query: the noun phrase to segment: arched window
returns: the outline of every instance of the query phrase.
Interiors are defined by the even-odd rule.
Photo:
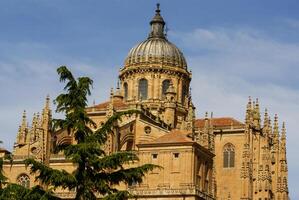
[[[162,96],[165,96],[166,92],[168,89],[170,85],[171,81],[168,79],[167,79],[163,81],[162,84]]]
[[[139,82],[138,91],[139,89],[138,93],[139,99],[144,100],[148,98],[148,81],[145,79],[140,79]]]
[[[30,180],[29,176],[25,174],[22,174],[18,176],[17,181],[18,184],[24,186],[22,187],[29,188],[30,186]]]
[[[128,98],[128,84],[125,82],[123,86],[124,88],[124,99],[127,100]]]
[[[186,83],[182,85],[182,94],[181,98],[182,104],[184,104],[188,95],[189,89],[187,84]]]
[[[234,146],[230,143],[229,143],[225,145],[223,151],[223,167],[226,168],[233,168],[235,163],[235,150]]]

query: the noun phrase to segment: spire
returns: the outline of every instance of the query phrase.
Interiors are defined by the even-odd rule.
[[[245,120],[246,124],[250,123],[251,115],[252,105],[252,101],[250,96],[249,95],[248,102],[246,108],[246,113]]]
[[[26,115],[26,111],[24,110],[23,112],[21,125],[20,125],[18,130],[17,139],[16,143],[19,144],[24,144],[26,141],[27,134],[28,128]]]
[[[282,179],[281,189],[280,187],[280,189],[283,194],[284,192],[285,197],[288,196],[288,168],[287,164],[286,149],[286,133],[285,122],[283,122],[281,132],[281,136],[280,143],[281,141],[280,150],[280,175]],[[283,198],[286,199],[288,198]]]
[[[255,109],[258,113],[259,115],[260,113],[259,101],[257,97],[256,99]]]
[[[286,133],[285,122],[283,122],[281,132],[281,141],[285,141],[286,139]]]
[[[278,116],[279,115],[275,114],[274,121],[273,127],[274,125],[273,130],[274,136],[278,137],[279,135],[279,131],[278,120]]]
[[[149,35],[149,38],[161,38],[165,39],[164,29],[165,23],[165,22],[161,15],[160,14],[161,10],[160,9],[160,5],[158,2],[155,15],[151,21],[150,23],[151,27],[151,31]]]
[[[279,129],[278,122],[278,118],[277,114],[275,114],[273,126],[273,146],[274,152],[275,150],[278,154],[279,148],[279,144],[280,146],[279,141],[280,143],[279,138]]]
[[[280,151],[282,155],[281,156],[281,160],[286,160],[286,133],[285,122],[283,122],[281,132],[280,145],[281,143],[280,147]]]
[[[254,109],[253,116],[254,123],[255,127],[259,129],[260,127],[260,117],[261,119],[260,114],[260,110],[258,98],[256,98],[256,101],[255,101],[253,109]]]
[[[48,109],[49,111],[50,107],[50,97],[48,94],[46,98],[45,109]]]
[[[106,117],[108,118],[112,116],[114,112],[114,105],[113,107],[114,101],[114,97],[113,99],[114,95],[114,91],[113,88],[111,88],[110,93],[110,100],[109,104],[107,108]]]
[[[202,137],[202,141],[201,145],[208,149],[209,147],[209,125],[208,112],[206,112],[205,115],[205,119],[203,132]]]
[[[50,122],[51,116],[50,101],[50,97],[51,96],[47,95],[45,102],[44,108],[43,108],[41,116],[39,116],[39,112],[36,117],[37,117],[36,121],[40,121],[40,126],[46,129],[50,128],[48,126]],[[38,118],[42,117],[41,118],[41,119]]]
[[[32,126],[30,127],[35,128],[36,127],[38,122],[37,121],[37,117],[36,113],[33,113],[32,124]]]
[[[209,126],[209,125],[208,121],[209,122],[208,116],[208,112],[205,112],[205,121],[204,126],[207,130]]]
[[[27,126],[26,112],[26,110],[24,110],[23,113],[22,117],[22,121],[21,128],[26,128]]]
[[[266,107],[264,114],[264,127],[269,127],[269,117],[267,108]]]
[[[267,107],[264,112],[263,126],[262,131],[263,135],[265,135],[267,140],[270,141],[267,139],[269,139],[271,132],[270,128],[270,124],[268,112]]]
[[[50,104],[50,97],[48,94],[45,101],[44,109],[43,107],[41,118],[42,123],[46,123],[44,122],[48,123],[49,122],[45,122],[49,120],[49,115],[51,115]],[[39,118],[39,112],[38,114],[38,118]],[[38,120],[40,119],[36,119]]]
[[[269,137],[270,138],[271,138],[270,142],[273,138],[273,133],[272,124],[270,116],[268,116],[268,126],[269,126],[268,130],[269,134],[268,133]]]

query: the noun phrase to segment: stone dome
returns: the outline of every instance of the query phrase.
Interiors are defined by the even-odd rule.
[[[166,65],[183,68],[186,69],[187,67],[186,61],[181,51],[173,44],[167,40],[163,38],[150,38],[138,44],[130,50],[125,62],[125,66],[156,63],[162,63]]]
[[[187,64],[182,52],[173,44],[167,40],[164,31],[165,22],[160,14],[159,6],[156,11],[156,14],[150,23],[151,27],[151,31],[148,37],[148,39],[138,44],[130,50],[128,55],[125,61],[125,67],[136,66],[141,66],[155,64],[162,64],[162,65],[187,69]]]

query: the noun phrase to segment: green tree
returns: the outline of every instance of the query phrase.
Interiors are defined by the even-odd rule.
[[[3,200],[56,200],[60,199],[52,195],[53,193],[50,191],[44,191],[40,186],[36,186],[30,189],[24,187],[20,185],[12,183],[7,182],[8,178],[4,175],[3,168],[4,162],[7,161],[11,163],[12,165],[12,155],[10,154],[6,154],[5,156],[0,158],[0,199]],[[2,141],[0,141],[1,145]]]
[[[35,186],[32,188],[26,188],[18,184],[12,183],[7,183],[7,184],[0,192],[0,199],[3,200],[60,200],[60,198],[54,196],[52,191],[46,191],[40,186]]]
[[[102,195],[104,199],[111,200],[122,200],[126,199],[131,195],[126,191],[118,191],[115,186],[121,183],[129,184],[133,182],[141,182],[144,175],[149,171],[153,170],[157,166],[150,164],[129,168],[124,166],[138,161],[137,155],[133,152],[116,152],[110,155],[106,155],[103,149],[103,145],[107,141],[108,135],[112,132],[113,126],[124,115],[129,115],[138,113],[138,111],[130,111],[118,113],[109,118],[105,124],[93,132],[91,128],[97,128],[95,123],[89,117],[86,112],[87,102],[87,96],[90,95],[90,91],[93,81],[87,77],[80,77],[75,79],[71,72],[64,65],[56,69],[60,77],[60,81],[66,83],[64,89],[65,93],[60,94],[55,101],[57,107],[56,112],[65,113],[65,119],[58,119],[53,121],[55,128],[67,130],[69,134],[73,135],[78,143],[62,147],[65,157],[75,164],[76,168],[72,173],[62,170],[53,169],[33,159],[26,159],[26,165],[31,167],[31,172],[37,174],[37,178],[44,185],[52,186],[54,189],[58,187],[76,191],[76,195],[75,199],[80,200],[91,200],[96,199],[97,194]]]
[[[8,182],[5,181],[7,181],[7,177],[4,175],[3,170],[4,159],[2,156],[0,159],[0,193],[1,191],[2,190],[4,185]],[[0,145],[1,144],[4,142],[0,141]]]

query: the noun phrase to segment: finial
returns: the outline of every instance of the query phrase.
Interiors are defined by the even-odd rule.
[[[110,100],[112,103],[114,94],[113,87],[111,87],[110,92]]]
[[[160,12],[160,3],[157,3],[156,5],[157,9],[156,7],[156,13],[159,14]]]
[[[110,91],[110,95],[113,95],[114,91],[113,92],[113,87],[111,87]]]
[[[121,89],[120,88],[120,83],[118,79],[117,84],[117,90]]]
[[[26,115],[26,110],[23,111],[22,120],[21,126],[23,129],[27,127],[29,126],[26,126],[27,122]]]
[[[274,130],[274,134],[278,135],[279,133],[278,120],[278,116],[279,115],[275,114],[274,119],[274,128],[273,126]]]
[[[270,116],[268,118],[269,129],[272,131],[272,124]]]
[[[278,115],[276,113],[274,117],[274,122],[278,122]]]
[[[285,122],[283,122],[282,125],[282,129],[285,129]]]
[[[22,118],[25,119],[26,119],[26,109],[25,111],[24,109]]]
[[[269,124],[268,112],[267,108],[265,108],[264,117],[264,127],[268,126]]]
[[[166,39],[165,37],[164,30],[165,22],[163,18],[160,14],[160,4],[157,4],[157,7],[155,15],[151,21],[150,22],[151,27],[151,31],[149,35],[149,38],[161,38]]]
[[[250,95],[248,98],[247,108],[247,112],[248,111],[252,109],[252,100]]]
[[[266,107],[264,113],[264,118],[267,119],[268,117],[268,109]]]
[[[50,98],[49,93],[46,97],[46,101],[45,106],[46,109],[49,109],[50,105]]]
[[[285,140],[286,138],[286,133],[285,122],[282,123],[281,136],[281,140]]]

